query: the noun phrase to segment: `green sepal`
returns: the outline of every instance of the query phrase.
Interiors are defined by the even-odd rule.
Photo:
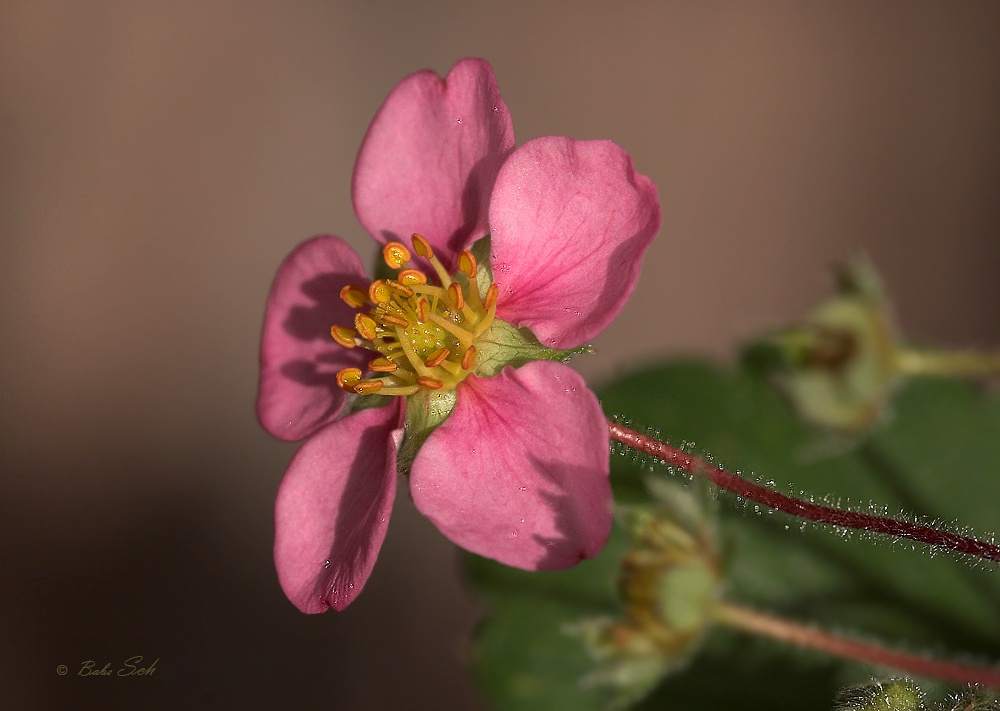
[[[539,360],[553,360],[565,362],[575,355],[594,352],[590,345],[566,350],[552,349],[542,345],[528,328],[518,328],[496,317],[491,325],[475,342],[480,362],[475,373],[482,377],[490,377],[495,375],[508,365],[519,367],[529,362]]]
[[[838,711],[919,711],[925,708],[923,694],[911,679],[898,678],[885,681],[876,681],[870,684],[848,688],[838,694]],[[962,705],[961,709],[973,709],[977,707]]]
[[[475,242],[470,249],[471,252],[476,261],[477,267],[477,272],[476,276],[481,299],[485,300],[489,286],[493,283],[493,279],[491,265],[491,236],[488,234]]]
[[[434,430],[446,420],[453,410],[457,401],[457,393],[455,389],[434,391],[422,388],[415,393],[407,397],[403,438],[397,458],[397,470],[400,474],[408,475],[420,448]]]
[[[348,395],[344,406],[338,418],[341,419],[349,415],[354,414],[362,410],[385,406],[393,400],[393,396],[388,396],[375,394],[363,395],[357,395],[352,393]]]

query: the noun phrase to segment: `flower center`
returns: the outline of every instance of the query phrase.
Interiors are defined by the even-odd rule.
[[[415,233],[412,240],[414,251],[429,262],[436,273],[438,284],[431,283],[423,272],[406,266],[411,258],[410,249],[398,242],[389,242],[383,249],[384,262],[397,273],[395,278],[374,280],[366,289],[349,284],[340,291],[342,300],[357,311],[353,327],[333,325],[331,335],[337,343],[346,348],[362,347],[380,354],[368,363],[366,377],[359,368],[345,368],[337,373],[337,382],[343,389],[357,394],[410,395],[423,388],[430,390],[451,390],[476,369],[478,362],[475,340],[494,322],[498,289],[492,282],[481,298],[476,260],[470,251],[464,249],[459,255],[457,271],[450,275],[434,254],[429,241]]]

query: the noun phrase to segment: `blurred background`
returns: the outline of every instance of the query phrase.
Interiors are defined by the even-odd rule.
[[[273,496],[294,448],[269,439],[254,418],[259,332],[266,294],[279,261],[301,240],[318,233],[339,233],[371,259],[375,250],[353,216],[349,188],[354,158],[367,124],[391,88],[408,73],[427,67],[443,74],[464,55],[491,60],[520,141],[548,134],[615,139],[658,184],[664,211],[663,232],[648,252],[640,285],[623,315],[595,341],[599,354],[576,362],[593,384],[672,353],[732,359],[735,347],[758,332],[793,320],[830,290],[829,265],[865,250],[882,271],[907,336],[919,342],[956,346],[1000,346],[1000,43],[1000,5],[992,2],[477,2],[293,1],[57,2],[0,3],[0,379],[0,570],[0,707],[9,708],[333,707],[347,709],[485,708],[464,665],[477,612],[456,573],[454,550],[401,494],[380,560],[363,594],[346,612],[310,617],[297,613],[278,588],[271,558]],[[134,654],[158,661],[151,678],[76,677],[83,660],[116,666]]]

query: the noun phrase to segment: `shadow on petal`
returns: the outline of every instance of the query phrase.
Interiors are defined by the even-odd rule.
[[[560,536],[554,537],[532,534],[532,539],[543,547],[545,554],[538,561],[536,570],[560,570],[572,567],[582,561],[598,554],[610,535],[612,519],[612,499],[609,486],[606,496],[585,500],[573,496],[572,490],[567,491],[566,481],[559,479],[557,473],[561,467],[557,462],[550,462],[531,456],[535,470],[554,486],[550,491],[539,490],[534,494],[554,512],[553,526]]]

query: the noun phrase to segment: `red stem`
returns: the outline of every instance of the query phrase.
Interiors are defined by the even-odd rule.
[[[987,668],[937,660],[908,653],[884,648],[877,645],[847,638],[804,626],[770,615],[731,605],[724,605],[718,610],[717,620],[751,633],[762,635],[854,660],[897,669],[913,674],[935,678],[961,684],[981,684],[1000,689],[1000,668]]]
[[[691,473],[707,476],[714,484],[746,499],[800,518],[846,528],[857,529],[906,538],[994,561],[1000,561],[1000,546],[920,524],[833,508],[799,500],[738,477],[668,444],[609,420],[611,439]]]

